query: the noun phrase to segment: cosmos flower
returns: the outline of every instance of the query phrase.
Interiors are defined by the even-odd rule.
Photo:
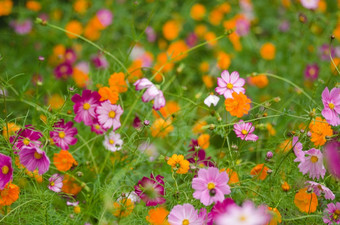
[[[248,114],[249,111],[251,107],[250,106],[251,100],[245,95],[241,92],[238,94],[235,92],[232,93],[232,98],[227,98],[225,101],[226,110],[230,113],[230,115],[240,118],[244,115]]]
[[[206,211],[204,208],[199,214],[198,211],[190,204],[187,203],[182,205],[177,205],[171,210],[169,215],[168,218],[168,222],[172,225],[201,225],[206,224],[206,218],[207,216]]]
[[[66,79],[66,78],[71,76],[73,72],[73,69],[71,64],[65,61],[66,62],[64,62],[60,64],[56,67],[55,66],[54,73],[55,77],[58,79],[62,78],[65,79]]]
[[[59,193],[57,192],[61,192],[61,189],[63,185],[62,180],[63,182],[63,176],[59,174],[55,173],[57,174],[53,174],[49,179],[49,184],[48,188],[53,191]]]
[[[340,163],[339,165],[340,159],[340,142],[334,140],[330,142],[325,146],[325,152],[324,152],[326,160],[327,160],[329,172],[334,176],[340,179]]]
[[[123,110],[120,105],[115,105],[111,104],[109,100],[106,101],[101,103],[100,106],[97,107],[96,112],[98,116],[97,117],[99,124],[105,129],[109,129],[112,127],[114,131],[118,129],[121,125],[120,121],[120,117],[123,113]]]
[[[4,188],[7,184],[8,183],[13,179],[13,174],[12,161],[10,157],[0,153],[0,190],[4,189]]]
[[[319,179],[321,175],[322,179],[323,178],[325,174],[326,170],[323,164],[323,156],[320,150],[313,148],[309,150],[304,152],[306,156],[305,157],[300,163],[298,167],[300,171],[304,174],[308,173],[310,178],[315,179]]]
[[[152,82],[145,78],[144,78],[137,80],[134,84],[134,85],[137,91],[144,89],[146,89],[142,97],[142,101],[144,102],[148,102],[153,100],[153,108],[154,110],[158,110],[163,107],[165,106],[166,101],[164,97],[163,92],[156,87]]]
[[[315,64],[308,64],[306,67],[304,72],[305,78],[310,80],[314,81],[318,78],[319,74],[319,68],[318,64],[314,63]]]
[[[251,141],[257,141],[258,137],[257,135],[251,133],[253,133],[255,129],[251,122],[247,123],[246,123],[242,120],[240,120],[239,123],[234,124],[234,132],[236,133],[237,137],[241,138],[242,140]]]
[[[221,73],[221,77],[218,77],[217,80],[217,84],[219,86],[215,88],[215,90],[218,94],[223,95],[226,99],[229,98],[233,98],[232,94],[233,92],[240,93],[245,93],[245,89],[243,87],[244,83],[245,85],[245,81],[243,78],[239,78],[239,73],[236,71],[235,71],[230,74],[229,73],[227,70],[225,70]]]
[[[318,4],[320,0],[301,0],[301,2],[302,6],[308,9],[314,10],[318,8]]]
[[[217,202],[213,207],[208,215],[208,221],[207,225],[213,225],[215,220],[221,215],[227,212],[231,205],[236,205],[236,204],[231,198],[227,198],[222,201]]]
[[[20,129],[20,130],[16,132],[18,134],[16,136],[12,136],[10,137],[10,141],[13,145],[14,150],[20,150],[24,146],[34,146],[39,147],[41,144],[42,143],[38,140],[43,136],[41,132],[35,130],[32,126],[33,125],[26,125],[24,129]]]
[[[174,171],[179,174],[184,174],[188,172],[190,164],[188,160],[184,159],[184,156],[182,155],[173,154],[169,159],[167,162],[167,164],[171,166]]]
[[[73,127],[73,123],[74,122],[70,121],[65,124],[63,119],[60,120],[60,121],[54,124],[54,130],[50,132],[50,136],[53,140],[56,146],[57,146],[65,150],[67,150],[69,149],[69,145],[75,145],[77,142],[77,138],[73,137],[78,134],[77,128]]]
[[[32,21],[29,19],[25,19],[27,20],[20,21],[18,20],[14,21],[14,20],[10,22],[10,26],[14,29],[15,33],[19,34],[20,35],[24,35],[30,33],[32,29],[33,25]]]
[[[27,169],[28,170],[32,172],[37,168],[38,168],[39,174],[43,174],[47,172],[49,168],[50,162],[49,158],[45,155],[47,154],[39,148],[37,147],[32,147],[24,146],[18,154],[19,155],[20,163],[24,165]]]
[[[151,173],[150,178],[146,177],[143,177],[135,186],[135,192],[146,204],[146,206],[155,206],[159,204],[164,204],[166,200],[166,199],[162,197],[165,195],[163,176],[157,175],[155,178],[153,174],[152,175]]]
[[[121,148],[123,144],[123,140],[120,138],[120,134],[116,133],[113,131],[111,131],[106,137],[105,135],[105,140],[103,142],[104,147],[110,151],[112,152],[119,151]]]
[[[110,25],[112,24],[113,16],[113,15],[110,10],[106,9],[103,9],[99,10],[96,14],[96,16],[100,22],[103,27],[105,28]]]
[[[329,224],[327,225],[336,224],[340,224],[340,202],[336,202],[335,204],[333,203],[329,203],[327,206],[327,207],[324,212],[325,216],[323,218],[324,223]]]
[[[321,194],[324,194],[325,199],[334,200],[335,198],[335,196],[331,190],[325,186],[315,182],[311,181],[306,181],[309,185],[313,190],[313,191],[317,196],[321,196]]]
[[[209,107],[213,104],[215,106],[217,105],[219,101],[219,97],[215,95],[211,94],[204,100],[204,104],[208,106]]]
[[[340,88],[334,88],[330,91],[329,92],[328,87],[326,87],[322,93],[322,100],[324,107],[322,111],[322,116],[326,119],[329,124],[335,126],[340,125],[340,120],[339,116],[340,112]]]

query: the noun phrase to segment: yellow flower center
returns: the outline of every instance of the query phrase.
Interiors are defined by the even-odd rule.
[[[52,181],[50,184],[50,186],[54,186],[56,184]]]
[[[332,216],[334,220],[337,220],[339,218],[340,214],[340,210],[338,209],[336,209],[333,214]]]
[[[208,184],[208,189],[211,190],[215,188],[215,184],[211,182],[209,183]]]
[[[9,171],[8,165],[7,167],[6,165],[2,167],[1,170],[2,170],[2,174],[6,175]]]
[[[95,124],[95,129],[99,130],[100,128],[101,127],[97,124],[96,126]]]
[[[247,220],[246,216],[243,215],[239,217],[239,221],[246,221]]]
[[[318,162],[318,157],[314,156],[312,156],[310,160],[311,160],[312,163],[314,163]]]
[[[184,219],[182,222],[182,225],[189,225],[189,220],[188,219]]]
[[[248,131],[244,130],[243,130],[240,132],[244,135],[248,134]]]
[[[110,111],[109,113],[109,117],[112,118],[114,118],[116,114],[114,111]]]
[[[110,139],[109,142],[112,146],[115,142],[113,141],[115,140]]]
[[[316,72],[314,68],[311,68],[309,72],[311,76],[312,74],[312,76],[315,75]]]
[[[86,110],[90,109],[90,107],[91,107],[89,103],[85,103],[83,106],[83,109]]]
[[[233,88],[233,84],[229,83],[228,82],[227,87],[228,89],[232,89]]]
[[[330,109],[334,109],[334,107],[335,107],[333,103],[330,103],[328,104]]]
[[[26,145],[26,146],[30,144],[30,140],[27,138],[26,137],[23,141],[24,145]]]
[[[61,131],[60,133],[59,131],[59,137],[63,139],[65,136],[65,132]]]
[[[34,158],[36,159],[40,159],[42,156],[42,154],[40,154],[37,152],[34,153]]]

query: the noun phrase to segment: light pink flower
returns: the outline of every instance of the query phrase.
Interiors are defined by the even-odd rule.
[[[134,84],[136,90],[138,91],[143,89],[147,89],[144,93],[142,97],[142,101],[144,102],[148,102],[152,100],[154,100],[153,107],[153,109],[158,110],[163,107],[165,106],[166,102],[162,91],[157,88],[153,83],[146,78],[142,78],[142,79],[137,80]]]
[[[198,215],[198,211],[190,204],[186,203],[187,204],[180,205],[176,205],[170,212],[168,218],[168,222],[172,225],[181,225],[185,224],[196,225],[201,225],[206,224],[207,214],[205,209],[201,210],[201,211]]]
[[[313,191],[317,196],[321,196],[322,192],[324,194],[324,198],[326,199],[333,200],[335,199],[335,196],[331,190],[325,186],[315,182],[311,181],[306,181],[309,185],[313,190]]]
[[[237,137],[241,138],[242,140],[251,141],[257,141],[258,137],[257,135],[251,133],[253,133],[255,129],[251,122],[247,123],[246,123],[242,120],[240,120],[239,123],[235,124],[234,125],[234,132],[236,133]]]
[[[63,182],[63,176],[59,174],[55,173],[57,174],[53,174],[49,179],[49,184],[48,188],[53,191],[59,193],[57,192],[61,192],[61,189],[63,185],[62,180]]]
[[[111,131],[108,136],[105,136],[105,139],[103,143],[105,148],[109,150],[110,151],[114,152],[120,150],[122,145],[123,145],[123,142],[120,137],[121,137],[120,134],[117,133],[117,134],[112,131]]]
[[[302,152],[303,145],[302,147],[302,143],[298,142],[298,138],[299,137],[295,136],[293,138],[292,144],[294,152],[297,158],[293,161],[296,162],[300,162],[304,160],[305,156],[305,154],[303,150]]]
[[[340,210],[340,202],[335,203],[337,204],[331,203],[330,202],[327,206],[327,207],[324,212],[325,216],[323,218],[324,223],[329,224],[327,225],[336,224],[340,224],[340,218],[339,214]]]
[[[319,0],[301,0],[301,2],[302,6],[308,9],[317,9],[318,7]]]
[[[323,156],[320,150],[313,148],[309,150],[304,152],[306,156],[305,157],[300,163],[298,167],[303,174],[305,174],[309,173],[309,177],[313,179],[319,179],[321,175],[322,179],[323,178],[325,174],[326,170],[323,164]]]
[[[28,170],[32,172],[36,169],[38,169],[39,174],[41,175],[48,171],[50,165],[50,161],[48,157],[47,158],[46,153],[39,148],[35,146],[24,146],[18,154],[19,155],[20,163],[24,165],[27,169]]]
[[[240,92],[245,93],[245,89],[243,87],[244,83],[245,85],[245,81],[243,78],[239,78],[239,73],[236,71],[235,71],[230,74],[229,73],[227,70],[224,70],[221,74],[221,79],[219,76],[217,79],[217,83],[218,87],[215,88],[215,90],[218,94],[223,95],[226,99],[229,98],[233,98],[232,95],[233,92],[240,93]]]
[[[103,26],[103,27],[107,28],[106,27],[112,24],[113,16],[113,15],[110,10],[106,9],[103,9],[99,10],[96,14],[97,17],[100,22]]]
[[[108,129],[112,127],[114,131],[118,129],[121,126],[120,119],[121,114],[122,116],[123,110],[120,105],[115,105],[111,104],[109,100],[106,101],[102,102],[100,106],[97,107],[96,112],[98,114],[97,118],[99,123],[104,129]]]
[[[192,180],[192,188],[196,190],[193,194],[193,197],[201,201],[201,203],[207,206],[217,202],[224,200],[224,195],[232,193],[231,192],[230,188],[227,183],[229,179],[228,174],[224,172],[220,173],[218,169],[214,167],[210,167],[207,169],[200,169],[198,172],[198,176]]]
[[[340,120],[339,116],[340,112],[340,88],[334,88],[329,92],[328,88],[326,87],[322,93],[322,100],[324,107],[322,111],[322,116],[326,119],[328,123],[334,126],[340,125]]]

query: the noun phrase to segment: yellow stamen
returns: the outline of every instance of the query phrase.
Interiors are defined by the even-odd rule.
[[[314,163],[318,162],[318,157],[315,156],[311,156],[311,159],[310,159],[312,163]]]
[[[34,153],[34,158],[36,159],[40,159],[42,156],[42,154],[40,154],[37,152]]]
[[[233,88],[233,84],[229,83],[228,82],[227,87],[228,89],[232,89]]]
[[[333,103],[329,103],[328,105],[330,109],[334,109],[335,105]]]
[[[208,189],[211,190],[215,188],[215,184],[211,182],[209,183],[208,184]]]
[[[248,134],[248,131],[244,130],[243,130],[240,132],[244,135]]]
[[[112,118],[114,118],[116,114],[114,111],[110,111],[109,113],[109,117]]]
[[[96,126],[95,124],[95,129],[99,130],[100,128],[101,127],[97,124]]]
[[[59,137],[63,139],[65,136],[65,132],[61,131],[60,133],[59,131]]]
[[[112,146],[115,142],[113,141],[115,140],[110,139],[109,142]]]
[[[189,220],[188,219],[184,219],[182,222],[182,225],[189,225]]]
[[[91,107],[89,103],[85,103],[83,106],[83,109],[86,110],[90,109],[90,107]]]
[[[54,186],[56,184],[53,182],[54,181],[50,182],[50,186]]]
[[[26,145],[26,146],[30,144],[30,140],[27,138],[26,137],[23,141],[24,145]]]
[[[239,221],[246,221],[247,220],[246,216],[242,215],[243,216],[239,217]]]
[[[8,165],[7,167],[6,165],[2,167],[1,170],[2,170],[2,174],[6,175],[9,171]]]

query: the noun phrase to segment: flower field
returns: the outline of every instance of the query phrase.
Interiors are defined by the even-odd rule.
[[[0,0],[0,224],[67,224],[100,225],[123,224],[180,225],[217,225],[340,224],[340,78],[340,0],[233,0],[225,1],[105,0],[101,1],[81,0],[40,1],[36,0]]]

